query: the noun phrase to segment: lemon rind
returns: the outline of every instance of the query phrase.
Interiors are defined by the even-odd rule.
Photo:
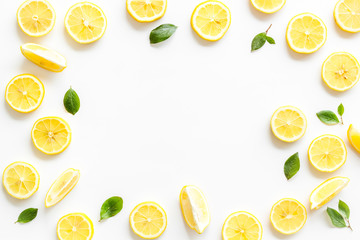
[[[165,5],[162,12],[160,14],[156,15],[155,16],[150,18],[146,17],[144,18],[138,17],[136,13],[134,12],[130,6],[130,4],[132,0],[127,0],[126,3],[126,8],[129,14],[137,21],[141,23],[153,22],[154,21],[158,20],[164,16],[166,12],[167,8],[167,0],[165,0]]]

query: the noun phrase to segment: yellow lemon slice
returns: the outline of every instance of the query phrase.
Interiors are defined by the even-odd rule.
[[[298,53],[303,53],[307,54],[315,52],[321,48],[325,44],[327,37],[327,29],[325,25],[321,19],[313,14],[309,13],[304,13],[298,15],[291,19],[288,25],[286,33],[286,37],[289,47],[294,51]]]
[[[359,0],[340,0],[336,5],[334,11],[334,17],[336,22],[339,27],[345,31],[352,33],[360,32],[360,20],[359,16],[360,14],[360,10],[359,6],[360,2]]]
[[[36,148],[42,152],[46,154],[51,155],[58,154],[64,151],[69,145],[71,141],[71,130],[69,125],[62,119],[58,117],[46,117],[40,119],[36,121],[33,127],[31,132],[32,140]]]
[[[32,112],[37,109],[41,104],[43,100],[45,93],[44,86],[40,80],[34,76],[29,74],[23,74],[15,77],[7,84],[5,92],[5,97],[6,101],[10,106],[10,107],[19,112],[26,113]]]
[[[38,37],[43,36],[49,33],[53,28],[55,24],[55,20],[56,16],[53,8],[50,3],[45,0],[27,0],[18,8],[17,15],[17,20],[20,27],[23,32],[28,35],[32,37]]]
[[[86,2],[82,2],[74,5],[69,9],[65,17],[65,26],[67,31],[72,38],[79,43],[84,44],[91,43],[100,39],[104,34],[107,26],[107,22],[106,17],[104,13],[101,8],[96,5],[92,3]]]
[[[271,119],[271,128],[274,135],[279,139],[286,142],[293,142],[299,140],[305,133],[307,127],[307,123],[305,115],[297,108],[292,106],[285,106],[281,107],[275,111]]]
[[[261,224],[257,218],[248,212],[240,211],[241,212],[236,212],[230,215],[225,221],[222,231],[223,240],[261,240],[263,233],[263,229]]]
[[[133,210],[130,215],[130,225],[135,234],[142,238],[147,239],[154,239],[162,235],[165,230],[167,226],[167,217],[165,212],[161,206],[156,203],[152,202],[145,202],[136,206]]]
[[[20,199],[26,199],[30,197],[37,191],[39,187],[40,177],[36,169],[31,165],[27,163],[23,162],[15,162],[6,167],[3,174],[3,184],[8,194],[15,198]]]
[[[347,152],[346,147],[342,139],[336,136],[332,135],[323,135],[313,140],[309,147],[308,152],[308,156],[311,164],[318,170],[324,172],[333,172],[340,168],[346,161],[347,156]]]
[[[126,3],[127,10],[130,15],[136,20],[140,22],[150,22],[154,21],[163,17],[166,11],[167,5],[167,0],[127,0]]]
[[[92,239],[94,231],[93,224],[90,218],[85,215],[86,214],[80,213],[72,213],[62,217],[58,222],[57,227],[57,233],[59,240],[88,240]]]
[[[278,231],[283,234],[289,235],[297,232],[302,229],[302,228],[306,222],[307,216],[307,212],[305,207],[298,201],[294,199],[288,198],[284,198],[274,204],[271,210],[270,216],[270,220],[274,228]]]
[[[58,203],[67,196],[76,185],[78,183],[80,176],[80,171],[75,169],[68,169],[59,176],[52,185],[48,191],[46,196],[45,199],[45,205],[47,208],[55,205]]]
[[[192,186],[185,186],[182,190],[180,194],[180,203],[183,215],[185,220],[189,227],[195,231],[200,234],[204,232],[204,231],[210,223],[210,214],[208,206],[206,199],[204,195],[198,187]]]
[[[264,13],[271,14],[269,13],[274,13],[278,11],[285,5],[286,1],[287,0],[251,0],[252,5],[258,10]]]
[[[228,30],[230,26],[231,22],[231,14],[229,8],[221,2],[214,0],[210,0],[202,3],[197,6],[193,12],[191,19],[191,23],[192,27],[197,34],[202,38],[206,40],[212,41],[216,41],[222,38]]]
[[[349,127],[347,134],[348,138],[348,139],[351,144],[355,149],[356,151],[360,153],[360,131],[355,127],[351,124]]]
[[[350,180],[349,178],[343,177],[334,177],[325,181],[313,190],[310,196],[311,209],[318,209],[333,199],[341,190],[347,186]]]

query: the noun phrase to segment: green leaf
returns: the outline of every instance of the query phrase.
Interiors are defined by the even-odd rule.
[[[267,42],[271,44],[275,44],[275,41],[272,37],[268,36],[266,38]]]
[[[337,211],[334,209],[328,207],[327,210],[327,212],[330,218],[332,223],[335,227],[342,228],[347,227],[346,223],[343,216]]]
[[[106,200],[103,204],[101,208],[100,215],[100,221],[106,219],[107,219],[116,215],[122,210],[123,206],[123,199],[120,197],[115,196]]]
[[[262,32],[264,33],[260,33],[253,38],[251,46],[251,51],[254,51],[260,49],[265,44],[267,40],[267,36],[266,32]]]
[[[300,167],[300,162],[298,153],[296,153],[287,159],[287,160],[284,165],[284,173],[286,177],[288,180],[290,179],[299,171]]]
[[[178,27],[172,24],[163,24],[158,27],[152,30],[150,34],[150,43],[153,44],[159,43],[166,40],[172,36],[175,32],[177,28]]]
[[[27,209],[20,213],[20,214],[17,221],[15,222],[18,223],[27,223],[31,221],[36,218],[38,211],[38,209],[36,208],[29,208]]]
[[[341,214],[348,219],[349,219],[350,215],[350,211],[349,207],[346,203],[341,200],[339,200],[339,202],[338,207]]]
[[[344,107],[342,103],[338,106],[338,114],[341,116],[343,116],[344,112]]]
[[[321,111],[317,113],[317,118],[318,116],[319,120],[326,124],[330,125],[334,125],[339,123],[340,122],[337,116],[334,112],[326,110],[325,111]]]
[[[80,99],[76,92],[71,87],[66,93],[64,97],[64,98],[63,102],[66,110],[70,113],[74,115],[79,111],[80,107]]]

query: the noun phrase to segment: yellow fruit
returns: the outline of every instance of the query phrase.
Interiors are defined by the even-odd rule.
[[[202,3],[197,6],[193,12],[191,19],[191,23],[192,27],[197,34],[202,38],[206,40],[212,41],[216,41],[222,38],[228,30],[230,26],[231,22],[231,14],[229,8],[221,2],[214,0],[210,0]]]
[[[288,142],[293,142],[299,140],[305,133],[307,127],[307,123],[305,115],[297,108],[292,106],[284,106],[276,110],[271,119],[271,127],[272,131],[277,138],[283,141]]]
[[[55,24],[55,20],[56,16],[53,8],[50,3],[45,0],[27,0],[18,8],[17,15],[17,20],[20,27],[24,33],[32,37],[38,37],[43,36],[49,33],[53,28]]]
[[[286,37],[289,47],[294,51],[298,53],[303,53],[307,54],[312,53],[318,50],[325,44],[327,37],[327,29],[325,25],[322,20],[313,14],[309,13],[304,13],[296,16],[292,19],[290,21],[287,28]]]
[[[167,217],[165,212],[161,206],[156,203],[152,202],[145,202],[136,206],[133,210],[130,215],[129,222],[130,220],[130,225],[135,234],[142,238],[147,239],[154,239],[162,235],[165,230],[167,226]]]
[[[356,151],[360,153],[360,131],[351,124],[349,127],[347,134],[348,138],[348,139],[351,144],[355,149]]]
[[[307,216],[307,212],[305,207],[298,201],[294,199],[289,198],[285,198],[275,203],[271,210],[270,216],[270,220],[274,228],[281,233],[286,235],[293,234],[299,231],[303,227],[306,222]]]
[[[343,177],[334,177],[325,181],[313,190],[310,196],[311,209],[318,209],[333,199],[342,189],[346,187],[350,180],[349,178]]]
[[[167,5],[167,0],[127,0],[126,3],[127,10],[130,15],[136,20],[140,22],[150,22],[154,21],[163,17],[166,11]]]
[[[96,5],[92,3],[86,2],[82,2],[74,5],[69,9],[65,17],[65,26],[67,31],[72,38],[79,43],[84,44],[91,43],[100,39],[104,34],[107,26],[107,22],[106,17],[104,13],[101,8]]]
[[[285,5],[286,1],[287,0],[251,0],[252,5],[258,10],[264,13],[271,14],[269,13],[274,13],[278,11]]]
[[[347,32],[353,33],[360,32],[360,20],[359,16],[360,14],[360,10],[359,6],[360,2],[359,0],[340,0],[336,5],[334,11],[334,17],[337,24],[340,28]]]
[[[3,184],[8,194],[15,198],[20,199],[26,199],[30,197],[37,191],[39,187],[40,177],[36,169],[31,165],[27,163],[23,162],[15,162],[6,167],[3,174]]]
[[[51,155],[58,154],[64,151],[69,145],[71,141],[71,133],[70,126],[62,119],[58,117],[46,117],[40,119],[36,121],[31,132],[32,140],[36,148],[42,152],[46,154]]]
[[[230,215],[225,221],[222,231],[223,240],[261,240],[263,232],[262,226],[258,219],[254,216],[248,212],[240,211],[241,212],[236,212]]]
[[[19,112],[26,113],[32,112],[38,108],[41,104],[43,100],[45,93],[44,86],[40,80],[34,76],[29,74],[23,74],[15,77],[8,83],[5,92],[5,97],[6,101],[10,106],[10,107]]]
[[[72,213],[62,217],[58,222],[57,227],[57,233],[59,240],[88,240],[92,239],[94,231],[93,224],[90,218],[88,218],[85,214],[81,213]]]
[[[189,227],[195,231],[200,234],[204,232],[204,231],[210,223],[210,214],[208,206],[206,199],[204,195],[198,187],[192,186],[185,186],[182,190],[180,194],[180,203],[183,215],[185,220]]]

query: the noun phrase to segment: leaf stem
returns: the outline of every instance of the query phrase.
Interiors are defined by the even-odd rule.
[[[341,124],[344,125],[343,118],[344,117],[340,116]]]
[[[352,231],[353,231],[352,227],[351,227],[349,219],[345,218],[346,221],[348,225],[348,228]]]
[[[272,26],[272,23],[265,32],[266,32],[266,35]]]

